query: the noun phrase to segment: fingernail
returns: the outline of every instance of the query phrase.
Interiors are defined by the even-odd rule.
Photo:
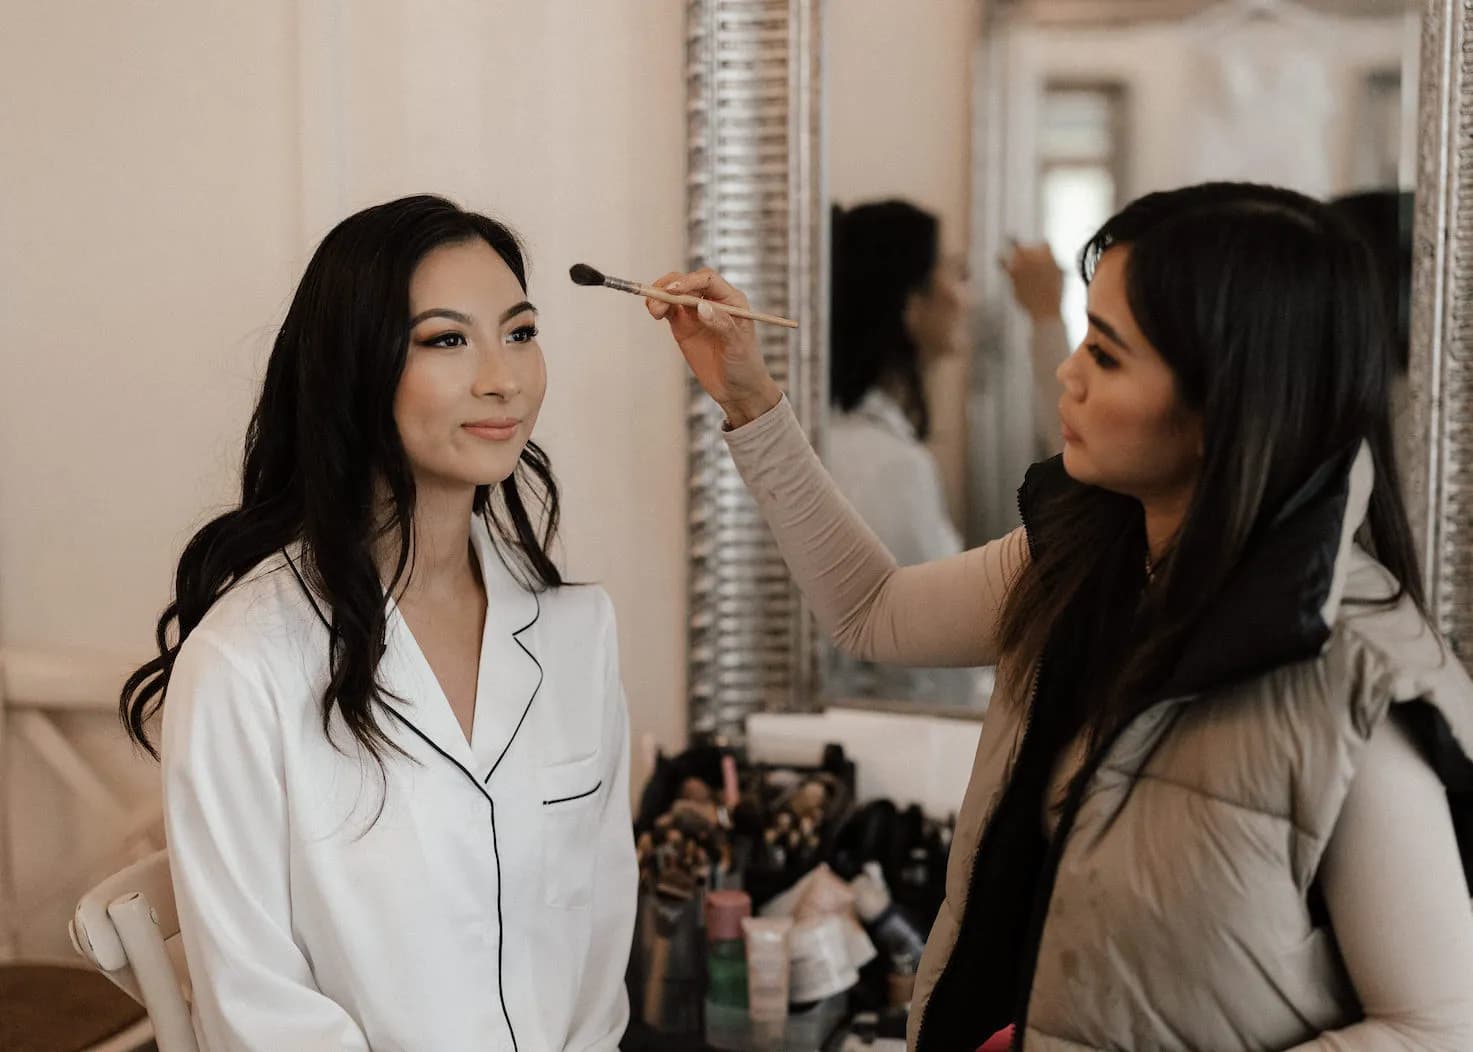
[[[706,300],[702,298],[697,307],[698,314],[702,320],[709,323],[714,320],[716,313],[715,308]]]
[[[683,287],[679,281],[669,283],[666,287],[666,290],[673,293],[678,291]]]

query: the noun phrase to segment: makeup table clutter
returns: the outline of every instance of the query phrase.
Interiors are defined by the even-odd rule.
[[[657,756],[635,818],[640,870],[640,902],[628,978],[632,1023],[622,1047],[627,1050],[850,1050],[903,1048],[906,1012],[925,936],[941,904],[953,819],[927,816],[918,805],[899,807],[889,798],[860,799],[856,762],[838,744],[828,744],[815,763],[754,762],[744,750],[701,745],[674,757]]]

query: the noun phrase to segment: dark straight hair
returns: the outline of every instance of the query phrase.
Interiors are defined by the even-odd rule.
[[[999,633],[1011,695],[1020,699],[1052,637],[1067,626],[1091,700],[1076,699],[1076,717],[1097,737],[1126,717],[1142,691],[1162,682],[1193,624],[1219,593],[1253,540],[1316,470],[1368,443],[1376,474],[1367,520],[1359,539],[1399,582],[1399,592],[1424,609],[1421,577],[1402,498],[1391,433],[1388,386],[1394,353],[1375,262],[1364,240],[1331,207],[1291,191],[1252,184],[1217,183],[1152,194],[1127,205],[1091,238],[1081,255],[1081,272],[1088,283],[1104,253],[1128,246],[1127,297],[1137,324],[1172,372],[1179,403],[1202,416],[1204,440],[1199,481],[1179,532],[1142,597],[1146,543],[1140,502],[1096,487],[1072,486],[1046,509],[1030,542],[1037,556],[1020,575],[1006,601]]]
[[[1398,371],[1404,373],[1409,367],[1410,341],[1411,285],[1413,266],[1412,238],[1414,215],[1414,194],[1410,191],[1387,189],[1353,194],[1333,199],[1330,204],[1356,227],[1371,248],[1380,268],[1382,290],[1393,336]]]
[[[857,408],[874,388],[893,386],[918,437],[925,440],[930,430],[930,412],[924,384],[920,350],[904,322],[909,296],[928,287],[939,260],[939,222],[936,216],[905,201],[889,200],[860,205],[848,210],[835,206],[832,212],[831,245],[831,282],[830,391],[832,403],[847,413]]]
[[[321,703],[325,734],[335,711],[354,738],[377,759],[389,744],[375,712],[382,696],[376,673],[386,629],[385,590],[371,553],[376,539],[397,533],[398,556],[389,591],[403,581],[411,568],[416,485],[392,415],[394,399],[408,354],[410,280],[421,259],[438,247],[481,239],[497,253],[526,291],[526,264],[519,240],[507,226],[438,197],[421,194],[372,207],[343,220],[325,237],[311,258],[272,348],[262,390],[246,432],[240,503],[201,528],[185,546],[177,568],[173,597],[155,628],[159,655],[131,674],[122,690],[119,713],[131,738],[157,757],[146,726],[163,704],[179,648],[216,601],[263,560],[300,542],[300,572],[324,605],[329,631],[329,679]],[[473,507],[517,560],[530,588],[546,589],[563,583],[549,552],[559,521],[559,495],[548,457],[529,441],[513,474],[498,485],[477,487]],[[381,491],[390,498],[387,518],[374,497]]]

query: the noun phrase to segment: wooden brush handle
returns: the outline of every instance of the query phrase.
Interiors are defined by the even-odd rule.
[[[725,312],[733,316],[795,329],[799,327],[797,322],[783,317],[754,311],[686,294],[671,294],[662,289],[642,284],[639,288],[639,294],[666,303],[691,307],[697,307],[702,302],[707,302],[714,308]]]

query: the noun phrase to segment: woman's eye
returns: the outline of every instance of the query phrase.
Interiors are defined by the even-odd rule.
[[[1095,361],[1101,368],[1110,369],[1117,367],[1118,361],[1098,344],[1091,343],[1086,345],[1086,349]]]
[[[517,328],[509,332],[509,339],[515,343],[527,343],[536,339],[538,335],[538,329],[533,325],[528,324]]]
[[[440,348],[453,348],[465,346],[466,342],[465,336],[458,332],[447,332],[422,341],[424,346]]]

